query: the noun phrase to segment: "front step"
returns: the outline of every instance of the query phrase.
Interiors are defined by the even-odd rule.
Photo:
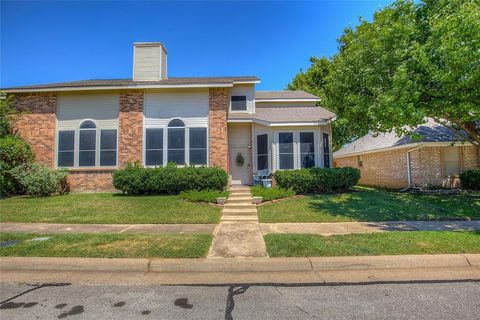
[[[234,216],[236,215],[229,216],[224,216],[226,215],[222,216],[221,221],[258,221],[258,217],[256,215],[254,216]]]
[[[251,204],[253,200],[253,198],[251,197],[247,197],[241,196],[243,197],[230,197],[226,200],[226,204],[235,203],[247,203]]]
[[[224,205],[224,209],[255,209],[256,207],[256,205],[251,203],[252,202],[246,202],[248,203],[242,202],[244,203],[225,203]]]
[[[255,209],[224,209],[223,211],[223,215],[257,215],[257,210]]]

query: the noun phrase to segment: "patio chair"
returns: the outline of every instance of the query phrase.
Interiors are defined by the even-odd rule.
[[[271,173],[270,172],[268,169],[264,169],[259,171],[258,171],[256,175],[253,176],[253,185],[261,185],[265,187],[271,187],[271,179],[268,179]]]

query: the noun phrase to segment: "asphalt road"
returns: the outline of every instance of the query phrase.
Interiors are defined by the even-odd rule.
[[[210,286],[102,285],[74,285],[38,286],[22,284],[0,284],[0,319],[116,319],[307,319],[463,319],[480,319],[480,282],[441,282],[437,283],[404,283],[359,285],[265,286]]]

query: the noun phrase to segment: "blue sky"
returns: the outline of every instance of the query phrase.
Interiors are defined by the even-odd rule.
[[[391,2],[374,0],[297,2],[186,2],[109,2],[103,1],[79,2],[5,1],[1,0],[0,87],[74,80],[112,78],[130,78],[132,71],[132,43],[136,41],[162,41],[168,50],[168,66],[169,76],[221,76],[256,75],[263,81],[257,88],[261,90],[282,90],[300,69],[308,67],[310,56],[330,56],[336,52],[337,46],[336,40],[346,26],[357,24],[359,15],[370,20],[374,12]]]

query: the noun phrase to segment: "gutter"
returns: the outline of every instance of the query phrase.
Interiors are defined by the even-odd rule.
[[[419,147],[412,149],[408,150],[407,153],[407,170],[408,186],[409,188],[412,186],[411,179],[411,174],[410,157],[410,153],[417,150],[421,149],[425,146],[421,145]]]

